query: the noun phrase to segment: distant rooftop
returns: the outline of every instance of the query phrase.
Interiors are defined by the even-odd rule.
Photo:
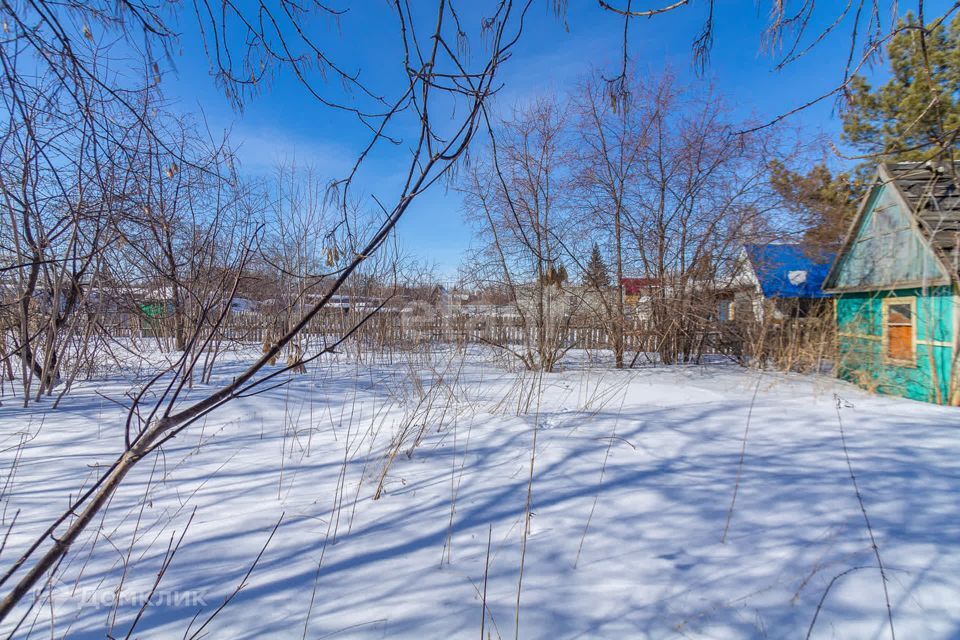
[[[625,294],[632,296],[641,295],[648,292],[651,288],[659,287],[661,283],[660,279],[649,277],[625,277],[620,279]]]
[[[829,295],[822,291],[822,285],[828,273],[834,258],[833,254],[825,253],[814,258],[807,254],[800,244],[745,244],[745,250],[759,282],[764,296],[768,298],[821,298]]]

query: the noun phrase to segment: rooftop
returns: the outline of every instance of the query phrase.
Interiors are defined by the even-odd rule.
[[[813,257],[807,254],[800,244],[745,244],[744,248],[765,297],[770,298],[820,298],[828,296],[822,290],[822,285],[828,273],[834,257],[832,253]]]
[[[960,168],[960,162],[946,163],[889,162],[882,165],[881,178],[888,180],[900,193],[909,206],[924,236],[938,253],[940,258],[952,273],[960,272],[960,186],[957,179],[957,172]]]

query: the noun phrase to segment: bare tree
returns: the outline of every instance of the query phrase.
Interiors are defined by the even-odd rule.
[[[769,197],[768,160],[770,151],[759,136],[731,135],[739,126],[728,119],[722,101],[712,93],[698,94],[678,88],[669,74],[643,95],[653,103],[640,108],[647,115],[650,143],[643,148],[629,186],[631,206],[628,210],[626,228],[638,260],[633,267],[650,283],[640,311],[657,339],[660,359],[667,363],[699,358],[717,313],[716,296],[744,241],[764,233],[776,200]]]
[[[271,306],[277,326],[270,327],[269,332],[275,335],[283,334],[309,307],[308,293],[320,293],[325,274],[335,272],[342,256],[335,234],[336,226],[336,213],[328,210],[326,196],[326,185],[313,169],[282,165],[277,168],[272,192],[271,223],[264,251],[269,269],[276,273],[275,295],[271,297]]]
[[[207,165],[145,115],[142,96],[160,82],[176,33],[178,5],[152,0],[65,2],[22,0],[0,4],[5,39],[0,44],[0,92],[3,103],[2,189],[10,227],[4,229],[2,252],[15,281],[12,355],[20,358],[26,396],[37,377],[40,394],[54,388],[69,337],[89,326],[75,320],[112,247],[137,214],[130,203],[147,205],[147,229],[159,245],[150,262],[152,271],[183,287],[179,356],[144,385],[134,397],[117,455],[94,483],[75,494],[64,511],[7,568],[0,581],[8,590],[0,603],[0,620],[12,615],[30,591],[56,570],[75,542],[121,487],[130,470],[181,432],[230,401],[285,381],[284,373],[339,347],[377,310],[365,315],[336,339],[287,367],[269,367],[389,240],[398,221],[425,190],[448,177],[482,125],[490,126],[486,106],[532,2],[495,1],[470,29],[451,0],[439,0],[429,7],[400,0],[385,5],[394,19],[399,50],[387,82],[374,88],[347,62],[335,60],[325,42],[333,27],[350,22],[351,15],[318,1],[193,2],[182,14],[198,27],[217,81],[239,108],[280,73],[291,73],[322,108],[349,115],[367,138],[352,167],[330,192],[343,222],[354,204],[354,184],[367,159],[385,149],[404,152],[402,185],[365,201],[365,212],[378,222],[365,233],[350,233],[327,277],[329,283],[258,359],[227,384],[196,400],[183,393],[213,346],[263,236],[246,224],[226,224],[218,213],[232,209],[234,195],[223,156]],[[642,269],[661,278],[653,314],[675,339],[661,354],[686,359],[697,349],[690,341],[705,316],[689,310],[687,293],[716,276],[741,232],[761,226],[764,210],[756,198],[763,148],[754,136],[734,136],[715,100],[680,110],[675,93],[656,94],[666,108],[658,110],[633,189],[634,205],[618,210],[622,229],[636,244]],[[520,354],[528,366],[550,370],[563,353],[554,306],[565,278],[562,258],[573,254],[564,238],[562,118],[556,106],[542,105],[493,133],[489,158],[464,184],[492,235],[491,262],[502,274],[518,307],[522,286],[532,290],[529,326],[535,330]],[[880,25],[877,2],[855,6],[854,35],[842,85],[812,102],[840,93],[891,32]],[[812,0],[793,18],[781,2],[773,3],[772,40],[792,30],[804,33]],[[604,0],[600,6],[630,19],[681,9],[688,1],[640,11],[628,0],[624,9]],[[146,72],[117,75],[105,61],[122,45]],[[192,216],[190,196],[167,208],[178,183],[199,196],[212,219]],[[695,48],[701,61],[711,42],[713,2]],[[626,54],[623,72],[609,84],[617,102],[626,94]],[[868,36],[862,57],[853,56],[862,14]],[[146,139],[152,164],[146,174],[138,159]],[[784,63],[806,51],[790,46]],[[671,327],[677,311],[684,325]],[[186,257],[170,250],[186,246]]]
[[[138,179],[129,196],[133,212],[116,223],[125,250],[110,262],[124,271],[113,280],[132,284],[128,292],[130,310],[142,316],[146,306],[150,309],[149,318],[155,336],[168,329],[173,338],[173,349],[181,352],[187,349],[190,333],[210,305],[229,303],[221,300],[223,271],[235,256],[234,246],[239,246],[262,216],[248,186],[243,184],[232,170],[232,153],[224,140],[213,145],[187,130],[194,123],[163,123],[155,116],[150,118],[152,131],[169,131],[166,145],[176,145],[177,153],[169,153],[151,136],[143,136],[137,158],[140,162]],[[180,164],[185,156],[191,161]]]
[[[571,318],[570,299],[563,291],[567,276],[564,259],[570,256],[564,244],[568,214],[570,181],[569,177],[566,115],[562,106],[553,101],[541,100],[530,106],[517,108],[509,119],[501,120],[491,131],[490,143],[458,186],[464,195],[467,214],[474,220],[484,244],[477,258],[483,279],[506,286],[521,329],[520,345],[498,345],[513,352],[528,369],[551,371],[569,346],[564,342],[562,329]]]
[[[780,122],[795,114],[823,101],[832,100],[843,110],[853,95],[858,77],[882,57],[884,49],[897,34],[914,32],[919,41],[924,60],[919,71],[930,90],[924,113],[937,114],[935,126],[924,143],[907,151],[921,155],[921,161],[944,155],[951,156],[960,131],[942,116],[943,98],[934,80],[935,68],[928,55],[928,41],[958,13],[960,5],[948,3],[931,9],[925,0],[917,0],[915,21],[900,21],[902,4],[894,0],[859,0],[843,3],[818,3],[814,0],[805,0],[795,3],[772,0],[769,4],[767,25],[758,36],[758,47],[767,53],[775,71],[782,72],[828,40],[841,41],[845,55],[838,58],[836,77],[821,92],[763,122],[746,127],[742,132],[753,132]],[[715,20],[725,10],[712,0],[705,3],[693,3],[688,0],[678,0],[655,6],[641,0],[598,0],[600,9],[623,17],[623,65],[620,74],[608,80],[608,92],[615,103],[628,93],[624,83],[626,78],[629,42],[629,25],[640,18],[646,22],[668,13],[699,12],[702,21],[700,29],[693,34],[691,47],[694,65],[700,72],[707,68],[714,41]],[[567,3],[559,3],[559,10],[564,11]],[[863,156],[877,159],[879,154]]]
[[[79,127],[70,109],[72,102],[60,99],[54,80],[40,79],[35,85],[4,83],[0,88],[4,119],[0,142],[0,197],[5,207],[4,223],[0,229],[0,245],[7,261],[4,268],[3,339],[12,341],[6,358],[19,358],[24,403],[29,402],[36,381],[35,398],[51,394],[64,375],[64,366],[75,367],[85,356],[86,340],[92,327],[95,300],[91,296],[93,284],[106,269],[102,252],[119,241],[114,222],[125,215],[136,172],[124,150],[129,139],[136,137],[140,128],[116,108],[111,98],[98,91],[89,96],[88,109],[97,110],[108,123],[97,130],[82,120]],[[0,63],[12,64],[10,54],[0,46]]]
[[[615,296],[601,295],[596,296],[601,313],[600,318],[607,327],[616,368],[624,366],[624,336],[626,321],[623,284],[624,272],[624,221],[633,202],[630,190],[648,140],[648,130],[657,117],[647,109],[659,107],[659,100],[644,101],[640,98],[648,89],[637,83],[632,83],[629,90],[619,102],[610,102],[603,77],[595,72],[583,82],[573,100],[577,119],[577,141],[574,152],[578,216],[586,233],[597,236],[612,260],[615,272]]]
[[[132,468],[183,430],[225,404],[273,381],[279,383],[286,368],[262,371],[325,308],[339,288],[382,246],[413,201],[430,186],[447,176],[472,139],[481,121],[483,105],[494,90],[494,80],[518,35],[528,3],[518,9],[510,2],[500,2],[480,23],[485,38],[484,55],[465,60],[460,54],[467,31],[451,3],[440,0],[431,15],[413,11],[407,2],[396,1],[392,6],[402,49],[402,84],[392,99],[381,98],[347,74],[343,79],[361,89],[358,100],[370,100],[383,106],[377,113],[353,106],[352,112],[371,135],[349,175],[337,184],[340,204],[350,202],[350,187],[361,164],[380,145],[413,132],[403,185],[392,194],[378,198],[380,224],[358,244],[331,278],[331,286],[261,357],[227,384],[199,400],[183,400],[183,391],[210,342],[212,331],[194,327],[183,355],[170,367],[157,373],[134,399],[121,452],[97,480],[71,500],[69,506],[0,576],[0,585],[10,585],[0,605],[0,619],[6,618],[45,575],[56,569],[72,545],[119,488]],[[302,8],[291,2],[279,3],[289,20],[269,38],[255,39],[266,22],[246,20],[246,42],[253,42],[244,61],[257,65],[268,55],[287,63],[300,76],[304,71],[301,58],[279,53],[279,46],[291,41],[307,47],[322,66],[329,63],[297,18]],[[59,37],[61,18],[84,19],[90,8],[70,6],[58,9],[41,4],[41,30]],[[100,16],[114,19],[122,33],[132,15],[151,28],[156,13],[136,14],[136,5],[104,3]],[[229,310],[221,306],[208,306],[200,313],[208,327],[220,327]],[[29,15],[14,15],[19,37],[29,38],[38,29]],[[235,273],[239,274],[255,249],[253,237],[238,247]],[[209,12],[212,21],[215,15],[245,16],[245,10],[226,2],[223,12]],[[304,357],[296,366],[306,363],[337,347],[337,342]],[[252,75],[233,75],[221,67],[226,81],[236,86]],[[336,107],[305,79],[305,84],[324,105]],[[214,30],[213,37],[236,42],[226,34],[227,24],[214,22],[225,31]],[[233,298],[240,277],[236,274],[229,283],[227,299]],[[438,112],[459,114],[453,119],[431,117]],[[145,400],[155,389],[156,401]],[[313,9],[324,9],[319,3],[311,3]],[[255,10],[271,11],[262,5]],[[87,73],[81,64],[78,73]],[[216,59],[222,63],[218,48]]]

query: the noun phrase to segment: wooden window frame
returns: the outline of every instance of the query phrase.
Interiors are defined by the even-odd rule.
[[[892,296],[882,299],[881,327],[883,355],[884,364],[915,368],[917,367],[917,339],[918,321],[916,312],[917,306],[916,296]],[[889,347],[890,337],[888,320],[889,320],[889,306],[902,304],[909,305],[911,316],[911,359],[905,359],[892,358],[889,354]]]

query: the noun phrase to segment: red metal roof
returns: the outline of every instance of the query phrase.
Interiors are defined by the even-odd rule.
[[[620,280],[626,295],[641,295],[644,291],[661,285],[661,281],[657,278],[629,278],[625,277]]]

